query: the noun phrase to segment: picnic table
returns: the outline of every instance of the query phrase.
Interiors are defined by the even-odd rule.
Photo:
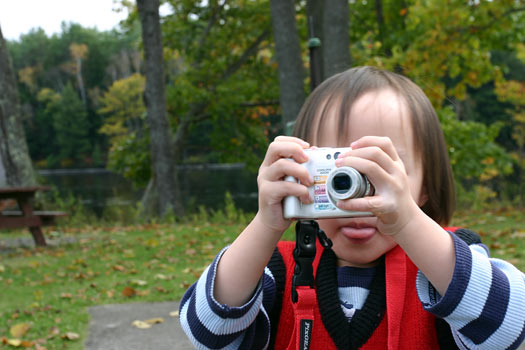
[[[37,191],[46,191],[51,189],[46,186],[33,186],[29,187],[18,187],[0,188],[0,201],[12,199],[18,204],[18,210],[0,210],[0,229],[8,229],[28,227],[37,246],[46,246],[46,241],[42,231],[41,227],[45,225],[52,225],[56,217],[68,215],[64,212],[54,211],[33,211],[32,201]]]

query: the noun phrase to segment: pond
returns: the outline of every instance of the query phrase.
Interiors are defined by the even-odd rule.
[[[247,171],[243,164],[206,164],[200,165],[184,166],[178,169],[180,185],[184,205],[192,210],[202,205],[210,209],[218,209],[223,207],[226,192],[230,193],[237,207],[246,212],[255,212],[257,208],[257,193],[256,174]],[[119,175],[104,169],[58,169],[54,170],[42,170],[38,171],[44,182],[56,188],[61,195],[66,196],[70,194],[80,199],[84,206],[100,216],[108,206],[117,206],[134,205],[140,200],[144,190],[133,188],[132,183]]]

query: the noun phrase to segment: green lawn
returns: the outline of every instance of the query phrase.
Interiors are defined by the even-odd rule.
[[[100,304],[153,301],[166,301],[180,299],[187,287],[194,281],[222,247],[232,241],[243,228],[243,223],[231,224],[199,224],[146,225],[131,227],[71,229],[60,228],[62,234],[81,237],[77,243],[58,247],[26,249],[0,253],[0,349],[16,349],[7,343],[17,344],[11,331],[19,332],[19,339],[25,341],[20,347],[25,345],[35,349],[82,349],[89,319],[86,307]],[[461,213],[453,224],[471,228],[481,233],[485,242],[490,246],[493,256],[501,257],[511,261],[521,269],[525,271],[525,224],[522,211],[503,210],[495,213]],[[2,237],[11,237],[30,234],[24,231],[13,233],[2,233]],[[286,237],[293,237],[293,233],[287,233]],[[26,326],[30,327],[28,331],[24,332]]]

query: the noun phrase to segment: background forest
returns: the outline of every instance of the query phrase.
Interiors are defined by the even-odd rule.
[[[350,66],[374,65],[405,74],[423,88],[437,110],[445,132],[463,206],[482,205],[493,198],[523,205],[525,196],[525,5],[520,1],[444,1],[392,0],[310,1],[214,0],[207,1],[167,0],[171,14],[161,18],[167,111],[173,140],[175,164],[243,162],[255,172],[272,137],[284,132],[286,124],[293,119],[311,87],[309,45],[312,34],[321,40],[316,59],[321,80]],[[145,88],[145,68],[139,15],[133,2],[121,1],[120,6],[130,12],[128,18],[118,30],[102,32],[71,23],[63,25],[61,34],[47,36],[42,29],[36,29],[7,44],[17,78],[21,108],[30,155],[36,168],[106,167],[128,178],[139,188],[145,188],[152,176],[149,126],[143,97]]]

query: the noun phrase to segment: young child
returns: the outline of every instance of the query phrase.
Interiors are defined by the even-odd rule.
[[[295,137],[278,137],[270,144],[258,175],[259,209],[255,217],[231,245],[222,250],[197,282],[189,288],[181,303],[180,318],[183,329],[198,349],[296,349],[300,346],[311,349],[448,349],[516,349],[525,337],[525,275],[507,262],[489,258],[488,251],[470,231],[460,230],[457,235],[444,229],[451,218],[454,205],[454,185],[445,143],[436,113],[421,89],[408,79],[400,75],[370,67],[358,67],[331,77],[312,92],[299,114],[294,131]],[[332,249],[318,249],[316,277],[316,298],[312,306],[313,328],[303,332],[301,341],[294,320],[294,305],[290,299],[293,244],[280,242],[281,236],[292,222],[283,217],[282,200],[288,196],[297,196],[304,204],[312,202],[307,188],[315,182],[302,163],[308,160],[305,150],[312,145],[323,147],[351,147],[350,151],[337,158],[336,166],[351,166],[366,175],[375,188],[374,196],[340,201],[337,205],[344,210],[373,212],[373,217],[323,219],[317,222],[333,243]],[[300,183],[284,181],[285,176],[294,176]]]

